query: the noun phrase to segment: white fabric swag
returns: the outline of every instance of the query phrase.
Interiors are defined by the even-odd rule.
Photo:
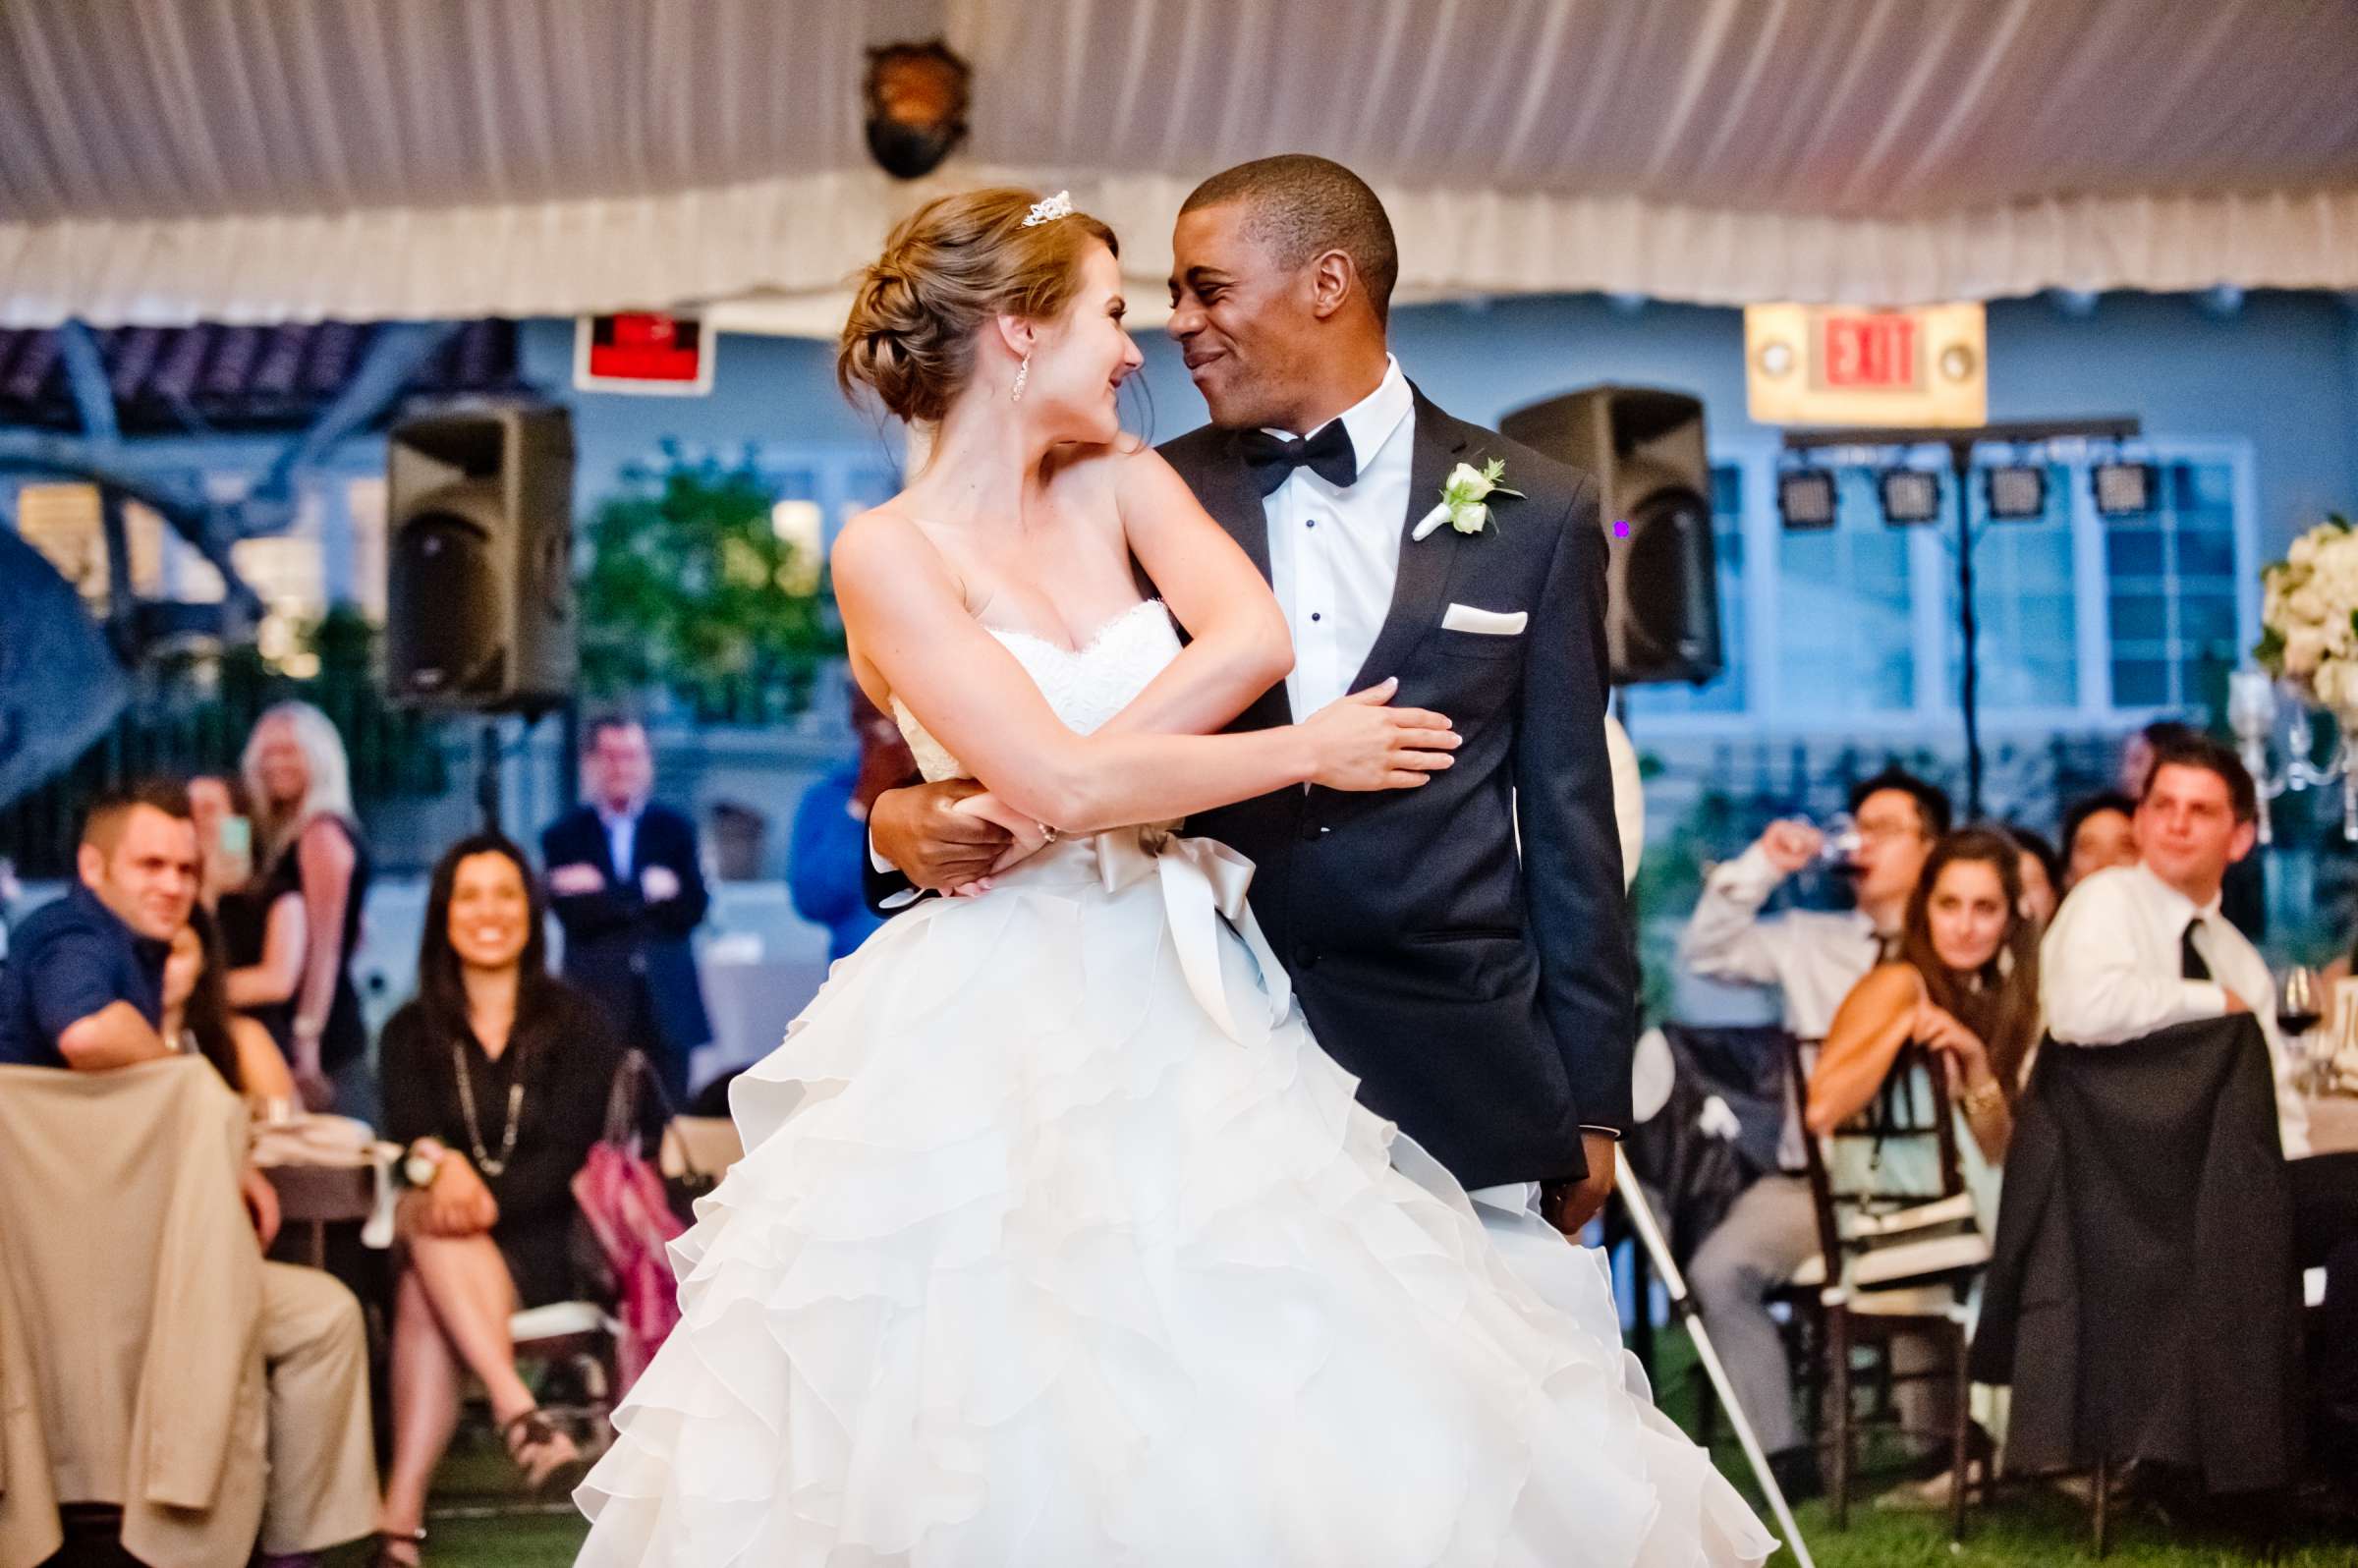
[[[1779,299],[1900,303],[2070,288],[2358,287],[2358,8],[2245,0],[947,0],[856,6],[825,0],[373,0],[259,7],[239,0],[13,0],[0,20],[0,323],[535,315],[760,296],[815,331],[837,319],[843,283],[895,218],[931,191],[1003,179],[1074,196],[1117,226],[1139,305],[1159,299],[1176,204],[1205,173],[1271,150],[1317,150],[1350,163],[1382,192],[1402,240],[1404,299],[1595,289],[1716,303]],[[971,157],[910,187],[870,167],[859,128],[865,45],[939,29],[978,69]]]

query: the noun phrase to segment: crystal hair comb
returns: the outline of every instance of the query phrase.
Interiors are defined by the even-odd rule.
[[[1072,215],[1075,209],[1068,191],[1061,191],[1054,195],[1034,204],[1021,226],[1028,228]]]

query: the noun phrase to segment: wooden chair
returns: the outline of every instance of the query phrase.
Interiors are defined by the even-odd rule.
[[[1945,1377],[1954,1401],[1945,1436],[1950,1454],[1950,1519],[1952,1539],[1963,1539],[1969,1466],[1976,1454],[1969,1409],[1967,1294],[1990,1256],[1989,1238],[1979,1229],[1963,1177],[1950,1096],[1939,1064],[1911,1046],[1895,1061],[1888,1088],[1863,1115],[1825,1139],[1805,1139],[1807,1174],[1817,1214],[1822,1258],[1798,1273],[1789,1291],[1793,1299],[1815,1296],[1813,1306],[1795,1314],[1816,1318],[1812,1335],[1823,1364],[1811,1381],[1825,1387],[1829,1499],[1835,1528],[1846,1528],[1861,1423],[1856,1400],[1854,1350],[1880,1348],[1877,1415],[1888,1412],[1896,1383]],[[1827,1156],[1830,1148],[1853,1142],[1879,1143],[1929,1139],[1937,1152],[1938,1193],[1838,1188]],[[1947,1346],[1947,1366],[1933,1372],[1897,1373],[1889,1352],[1896,1337],[1919,1334]],[[1806,1116],[1807,1083],[1796,1044],[1790,1066],[1797,1112]],[[1925,1105],[1909,1086],[1919,1081],[1930,1087]]]

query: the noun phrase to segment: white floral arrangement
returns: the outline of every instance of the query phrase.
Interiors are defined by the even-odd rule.
[[[2334,515],[2295,539],[2285,559],[2264,569],[2263,637],[2253,654],[2273,675],[2296,685],[2318,705],[2341,714],[2358,713],[2358,532],[2342,518]]]

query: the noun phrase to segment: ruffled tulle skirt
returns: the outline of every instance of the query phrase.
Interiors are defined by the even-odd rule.
[[[777,1051],[738,1080],[731,1100],[747,1150],[675,1248],[684,1318],[616,1416],[617,1439],[577,1495],[593,1524],[581,1564],[790,1568],[1090,1568],[1161,1563],[1197,1568],[1515,1564],[1593,1568],[1759,1561],[1772,1543],[1705,1456],[1656,1412],[1619,1334],[1601,1263],[1578,1269],[1578,1311],[1546,1305],[1502,1265],[1463,1194],[1406,1144],[1394,1169],[1394,1128],[1355,1102],[1355,1081],[1320,1051],[1293,1009],[1272,1022],[1255,960],[1224,925],[1213,949],[1238,1039],[1216,1026],[1181,968],[1170,891],[1151,875],[1109,891],[1092,843],[1059,844],[978,900],[934,901],[892,921],[840,965]]]

